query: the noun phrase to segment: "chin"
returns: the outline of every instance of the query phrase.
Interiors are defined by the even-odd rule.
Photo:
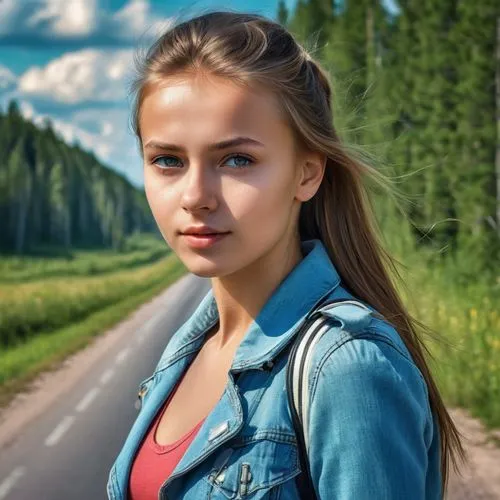
[[[214,272],[206,271],[190,270],[191,273],[199,277],[208,278],[218,277],[219,276],[218,273]]]
[[[210,278],[220,276],[224,272],[221,267],[221,266],[214,262],[200,256],[192,257],[194,256],[188,256],[190,257],[181,259],[184,265],[190,273],[200,277]]]

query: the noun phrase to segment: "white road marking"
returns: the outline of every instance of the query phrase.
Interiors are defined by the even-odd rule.
[[[111,368],[109,368],[103,373],[100,379],[100,383],[104,385],[105,384],[113,377],[115,373],[113,369]]]
[[[158,314],[149,320],[148,321],[140,331],[139,336],[146,336],[152,333],[159,322],[162,318],[163,314],[161,313],[162,314]]]
[[[119,364],[121,363],[129,356],[130,352],[130,347],[128,347],[121,350],[116,357],[116,363]]]
[[[146,331],[150,330],[153,325],[159,320],[160,316],[160,314],[158,314],[149,319],[141,330],[142,331]]]
[[[56,445],[65,432],[69,429],[75,420],[75,416],[66,416],[48,437],[45,441],[45,446],[52,446]]]
[[[0,483],[0,499],[4,499],[8,494],[14,486],[21,476],[25,475],[26,468],[23,466],[18,466],[12,471],[10,475],[5,478],[5,480]]]
[[[86,410],[86,409],[100,392],[100,390],[98,387],[94,387],[85,395],[76,407],[76,411],[82,412]]]

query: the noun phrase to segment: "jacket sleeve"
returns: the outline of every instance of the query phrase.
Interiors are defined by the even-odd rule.
[[[309,420],[309,459],[312,479],[319,499],[354,500],[422,500],[426,498],[426,478],[428,462],[428,450],[432,437],[432,419],[423,378],[415,365],[395,349],[384,342],[367,339],[352,339],[342,345],[322,355],[318,362],[311,384]]]

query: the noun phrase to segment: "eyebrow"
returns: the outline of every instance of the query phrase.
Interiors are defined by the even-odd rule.
[[[212,144],[208,146],[209,151],[214,151],[226,149],[230,147],[238,146],[244,144],[248,144],[262,147],[265,145],[260,142],[254,139],[247,137],[240,136],[240,137],[233,138],[228,140],[217,143]],[[182,152],[186,150],[181,146],[152,140],[145,144],[145,149],[158,149]]]

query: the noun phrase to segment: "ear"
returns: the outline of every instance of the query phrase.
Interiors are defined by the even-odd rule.
[[[305,202],[312,198],[316,193],[319,188],[325,172],[327,158],[325,154],[322,153],[309,151],[303,153],[298,164],[298,169],[296,191],[296,199],[300,201]]]

